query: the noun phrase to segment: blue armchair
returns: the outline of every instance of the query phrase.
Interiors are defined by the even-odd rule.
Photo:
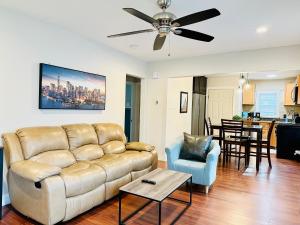
[[[182,142],[175,144],[170,147],[165,149],[167,156],[167,161],[168,169],[192,174],[192,179],[193,183],[203,185],[205,186],[205,192],[208,193],[209,187],[213,184],[216,179],[216,172],[218,160],[220,153],[220,146],[216,141],[212,141],[210,148],[210,152],[208,153],[206,163],[181,159],[179,159],[180,150],[182,145]]]

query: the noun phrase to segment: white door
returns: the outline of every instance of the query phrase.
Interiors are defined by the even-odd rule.
[[[211,118],[212,125],[213,124],[219,124],[221,123],[221,119],[232,119],[233,115],[233,106],[234,90],[232,89],[210,89],[208,92],[208,107],[207,116]]]

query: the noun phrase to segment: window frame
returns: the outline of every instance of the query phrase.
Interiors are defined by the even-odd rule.
[[[279,91],[257,91],[256,96],[257,102],[256,107],[256,111],[261,113],[261,117],[266,118],[278,118],[280,117],[279,100],[280,95]],[[276,98],[275,100],[275,104],[274,108],[275,110],[272,116],[267,115],[269,116],[264,115],[262,111],[261,110],[260,101],[261,103],[260,95],[263,94],[275,94]]]

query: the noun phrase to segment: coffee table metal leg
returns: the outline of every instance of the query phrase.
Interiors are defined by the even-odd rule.
[[[122,208],[121,201],[122,203],[122,191],[120,191],[119,194],[119,225],[122,225],[122,216],[121,212]]]
[[[158,202],[158,224],[161,225],[161,202]]]
[[[192,176],[190,179],[190,191],[189,189],[190,193],[190,198],[189,205],[193,204],[192,203]]]

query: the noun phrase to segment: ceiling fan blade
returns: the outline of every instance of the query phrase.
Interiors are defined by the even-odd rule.
[[[221,15],[221,14],[217,9],[213,8],[211,9],[210,9],[192,14],[177,19],[172,22],[172,25],[176,25],[178,27],[184,26],[196,23]]]
[[[161,37],[158,33],[158,35],[156,37],[153,48],[153,50],[159,50],[163,47],[166,37],[166,36]]]
[[[152,32],[155,30],[151,29],[144,29],[146,30],[142,30],[130,32],[123,33],[112,35],[107,36],[108,38],[112,38],[125,36],[137,34],[144,33]]]
[[[124,10],[132,15],[141,19],[151,24],[158,24],[158,21],[151,17],[135,9],[131,8],[123,8],[123,10]]]
[[[192,39],[200,41],[209,42],[213,40],[214,38],[215,37],[206,34],[190,30],[179,28],[174,31],[175,36],[176,35],[181,36],[183,37]]]

